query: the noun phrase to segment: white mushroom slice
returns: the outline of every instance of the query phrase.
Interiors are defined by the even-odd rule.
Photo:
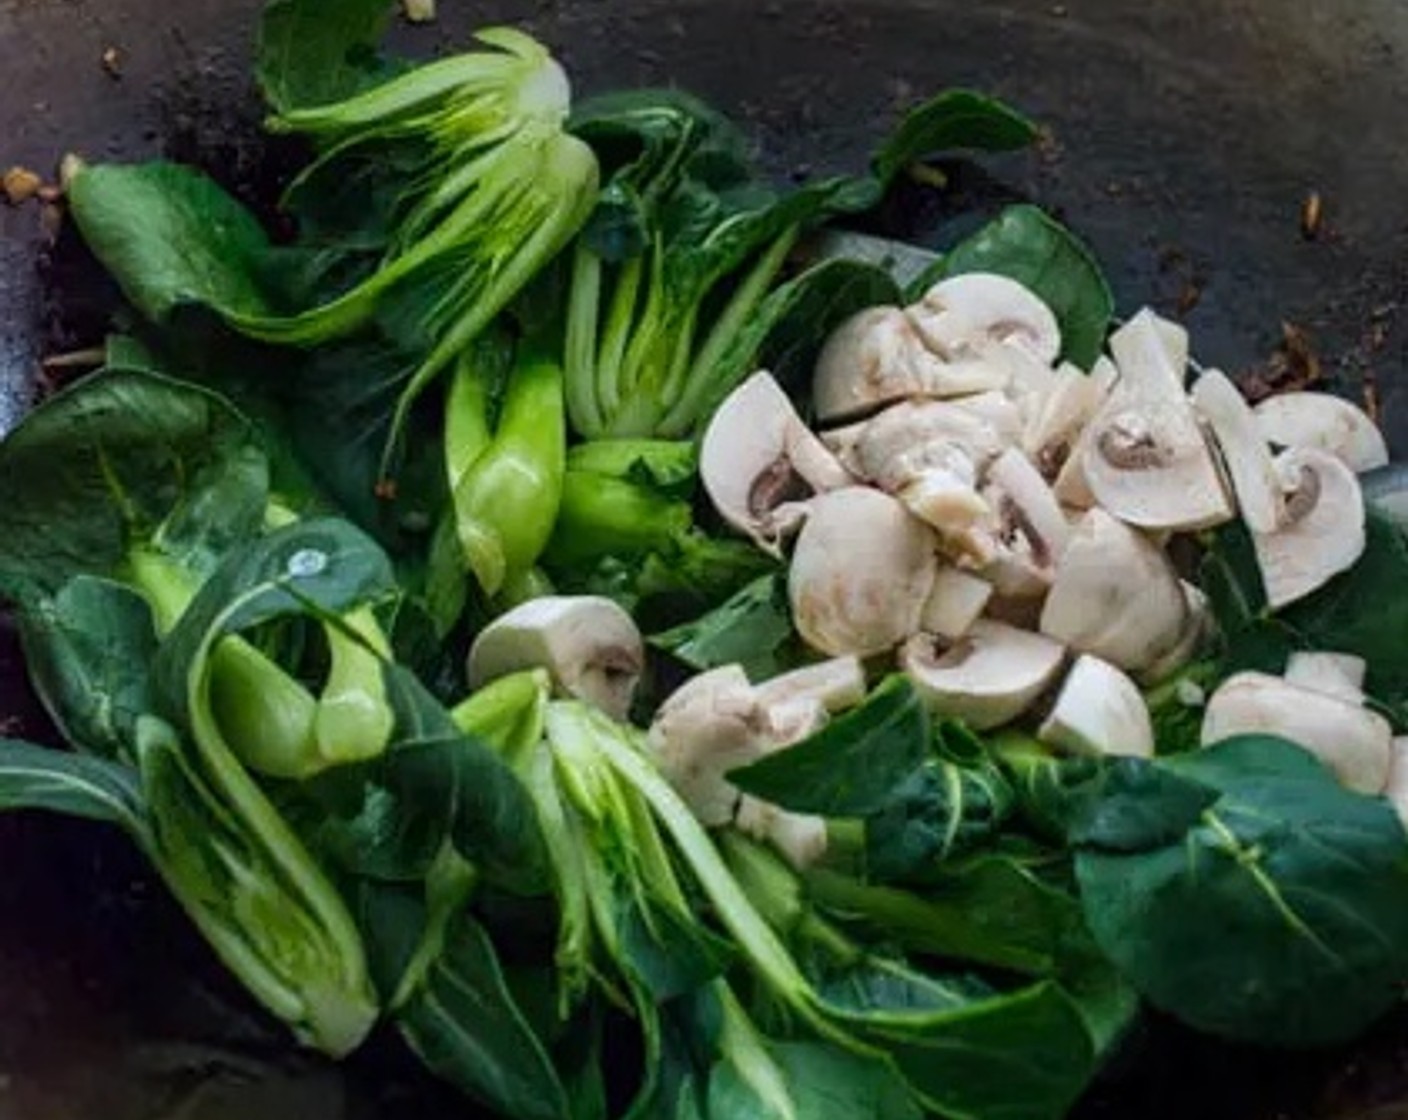
[[[916,635],[905,644],[899,655],[899,664],[928,706],[938,714],[961,719],[978,731],[996,728],[1020,716],[1056,678],[1065,659],[1062,645],[1042,636],[989,620],[979,619],[962,639],[952,644],[940,643],[931,635]]]
[[[1005,394],[1016,404],[1024,426],[1031,422],[1052,390],[1056,380],[1056,372],[1051,365],[1034,354],[1024,342],[1014,339],[997,345],[985,355],[985,359],[999,361],[1005,365],[1009,373]]]
[[[1005,449],[1006,442],[993,426],[960,402],[934,401],[911,401],[892,406],[867,423],[855,439],[855,457],[864,478],[890,491],[897,490],[931,467],[970,472],[980,471]],[[963,453],[960,459],[952,455],[955,448]]]
[[[796,870],[805,871],[818,863],[827,850],[828,838],[826,819],[814,815],[794,813],[749,795],[743,795],[734,824],[741,832],[770,845]]]
[[[1231,676],[1209,699],[1200,736],[1204,747],[1238,735],[1261,734],[1280,736],[1320,757],[1346,788],[1370,795],[1383,793],[1389,778],[1392,730],[1386,719],[1363,706],[1262,673],[1248,672]]]
[[[864,669],[858,658],[847,656],[827,660],[782,674],[756,686],[759,703],[766,709],[796,701],[813,701],[820,704],[827,712],[838,712],[857,705],[864,700],[867,690]]]
[[[1336,395],[1311,392],[1292,392],[1271,397],[1258,404],[1254,411],[1259,432],[1265,441],[1284,447],[1305,447],[1319,449],[1334,455],[1358,474],[1388,465],[1390,458],[1383,435],[1372,419],[1352,403]]]
[[[819,432],[818,437],[822,443],[848,472],[859,479],[863,474],[856,449],[861,434],[871,421],[865,419],[842,427]]]
[[[994,432],[1002,448],[1019,445],[1024,424],[1021,409],[1005,392],[990,391],[952,399],[947,402],[953,407],[965,411],[986,424]]]
[[[797,527],[805,511],[801,503],[814,494],[850,484],[854,480],[798,416],[788,397],[770,374],[761,370],[742,383],[726,398],[712,418],[700,446],[700,473],[703,484],[719,514],[731,525],[753,538],[763,548],[776,553],[780,538]]]
[[[1056,479],[1069,458],[1083,430],[1098,412],[1109,391],[1095,378],[1069,363],[1065,363],[1056,370],[1051,387],[1025,427],[1021,439],[1021,447],[1050,481]]]
[[[1147,705],[1136,683],[1113,665],[1091,655],[1081,655],[1076,661],[1063,684],[1051,713],[1038,730],[1038,739],[1073,754],[1152,757],[1154,752],[1154,733]]]
[[[1180,581],[1187,605],[1188,613],[1183,632],[1177,643],[1148,666],[1135,674],[1140,683],[1146,686],[1152,686],[1172,676],[1194,659],[1212,631],[1212,618],[1206,595],[1194,585],[1186,581]]]
[[[1093,508],[1097,503],[1086,477],[1085,462],[1091,451],[1096,429],[1092,420],[1078,435],[1053,484],[1053,492],[1064,507],[1079,511]]]
[[[1281,523],[1285,502],[1272,456],[1259,430],[1254,413],[1234,384],[1220,370],[1208,369],[1194,383],[1191,395],[1194,406],[1210,424],[1232,482],[1241,517],[1254,532],[1273,533]]]
[[[1187,332],[1180,326],[1159,316],[1149,308],[1144,308],[1113,333],[1109,340],[1109,347],[1122,382],[1136,382],[1144,391],[1163,396],[1182,396],[1184,392],[1189,349]]]
[[[971,273],[951,277],[935,284],[908,312],[929,347],[950,362],[982,354],[995,344],[1013,340],[1020,342],[1040,361],[1051,366],[1061,351],[1061,334],[1055,315],[1039,297],[1014,279],[991,273]]]
[[[894,499],[874,489],[851,487],[821,495],[812,502],[810,515],[798,539],[789,574],[788,589],[794,625],[809,646],[833,656],[852,654],[863,657],[887,651],[918,630],[921,611],[932,587],[937,567],[935,535]]]
[[[1364,687],[1368,666],[1365,660],[1354,655],[1340,653],[1310,651],[1291,653],[1283,678],[1290,684],[1332,695],[1356,704],[1364,704]]]
[[[641,634],[628,613],[610,599],[592,596],[546,596],[523,603],[491,622],[474,640],[466,663],[470,688],[521,670],[541,667],[550,673],[556,692],[592,703],[617,720],[626,720],[644,664],[644,646]]]
[[[1276,458],[1276,466],[1287,494],[1281,527],[1271,534],[1253,533],[1254,546],[1270,607],[1276,610],[1308,595],[1357,562],[1366,548],[1366,511],[1357,476],[1338,459],[1328,453],[1311,449],[1292,449]]]
[[[1390,771],[1385,794],[1396,811],[1405,828],[1408,829],[1408,737],[1398,737],[1392,741]]]
[[[1178,576],[1164,553],[1137,531],[1098,509],[1090,510],[1076,523],[1040,618],[1040,630],[1077,651],[1099,657],[1128,672],[1141,672],[1156,664],[1184,639],[1189,607]]]
[[[1092,496],[1099,505],[1131,524],[1154,530],[1193,530],[1211,527],[1231,519],[1234,513],[1215,460],[1183,388],[1183,372],[1173,367],[1155,315],[1145,310],[1112,336],[1111,345],[1119,365],[1120,382],[1089,428],[1091,439],[1079,460]]]
[[[1065,514],[1051,488],[1033,462],[1021,450],[1009,449],[997,458],[989,468],[988,478],[1014,505],[1026,535],[1031,539],[1040,541],[1043,554],[1052,562],[1057,562],[1064,551],[1069,537],[1070,527]]]
[[[827,423],[862,415],[883,405],[915,396],[948,397],[1003,388],[1008,375],[1002,366],[973,363],[955,367],[929,350],[910,317],[898,307],[877,307],[864,310],[842,324],[828,339],[819,356],[813,382],[812,405],[820,422]]]
[[[921,614],[921,630],[952,643],[964,636],[983,613],[993,595],[994,589],[990,583],[962,569],[946,565],[939,568],[932,589]]]
[[[694,676],[669,696],[658,710],[647,735],[648,749],[661,772],[705,827],[721,826],[733,820],[741,795],[740,791],[724,777],[728,772],[756,761],[768,750],[770,729],[759,707],[756,694],[739,665],[728,665]]]

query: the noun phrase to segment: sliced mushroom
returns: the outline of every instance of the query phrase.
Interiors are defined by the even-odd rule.
[[[867,689],[864,668],[857,657],[849,656],[830,659],[782,674],[756,686],[759,703],[765,708],[770,709],[783,704],[801,701],[819,703],[825,711],[834,713],[859,704],[865,697]]]
[[[980,471],[1004,450],[1006,442],[995,428],[960,402],[932,401],[909,401],[890,407],[867,423],[855,440],[855,456],[862,477],[891,492],[898,490],[930,468],[953,469],[952,449],[958,448],[968,471]]]
[[[1285,500],[1272,456],[1259,430],[1254,413],[1234,384],[1220,371],[1210,368],[1197,379],[1191,394],[1193,404],[1211,426],[1229,474],[1242,518],[1253,532],[1272,533],[1281,525]]]
[[[950,362],[979,357],[998,344],[1016,340],[1048,367],[1055,361],[1061,350],[1061,334],[1055,315],[1037,295],[1013,279],[993,273],[970,273],[947,278],[931,287],[920,302],[907,310],[929,348]]]
[[[932,589],[921,614],[921,627],[923,632],[934,635],[948,642],[953,642],[964,636],[983,613],[995,591],[991,584],[975,575],[953,566],[944,565],[938,569]]]
[[[898,662],[924,700],[938,714],[964,720],[977,731],[987,730],[1008,723],[1023,713],[1058,675],[1064,660],[1064,648],[1052,639],[986,619],[979,619],[962,639],[953,644],[941,643],[931,635],[917,635],[904,644]]]
[[[529,668],[544,668],[550,673],[556,692],[590,702],[617,720],[626,720],[644,664],[643,638],[629,614],[610,599],[592,596],[545,596],[519,605],[493,621],[474,640],[467,661],[468,680],[472,689],[505,675]]]
[[[1311,449],[1294,449],[1283,453],[1274,461],[1286,493],[1281,525],[1274,533],[1253,533],[1254,546],[1270,607],[1276,610],[1308,595],[1357,562],[1366,548],[1366,510],[1358,479],[1350,468],[1329,453]]]
[[[1038,739],[1073,754],[1152,757],[1154,750],[1154,733],[1147,705],[1136,683],[1113,665],[1090,655],[1080,655],[1062,686],[1052,711],[1038,731]]]
[[[1019,512],[1027,535],[1040,543],[1041,551],[1054,562],[1059,561],[1069,539],[1070,527],[1066,516],[1050,487],[1034,463],[1021,450],[1009,449],[994,461],[988,471],[989,483],[999,489],[1013,504]]]
[[[1400,737],[1393,740],[1391,748],[1391,758],[1389,778],[1384,793],[1397,813],[1406,830],[1408,827],[1408,737]]]
[[[1004,392],[990,391],[952,399],[947,402],[953,407],[963,410],[987,424],[996,435],[1002,447],[1016,446],[1020,443],[1024,422],[1021,411],[1016,403]]]
[[[795,813],[749,795],[743,795],[734,824],[743,833],[771,845],[796,870],[805,871],[817,864],[826,853],[828,845],[828,833],[825,819],[815,815]]]
[[[1055,481],[1068,461],[1081,433],[1098,412],[1109,390],[1099,380],[1068,362],[1057,369],[1050,389],[1022,433],[1021,447],[1037,466],[1045,478]]]
[[[872,489],[851,486],[816,497],[792,558],[787,589],[795,627],[809,646],[833,656],[853,654],[862,657],[887,651],[918,630],[920,616],[934,581],[937,564],[935,535],[892,497]]]
[[[1304,651],[1294,653],[1290,656],[1283,678],[1290,684],[1336,696],[1351,703],[1364,704],[1364,687],[1368,666],[1365,660],[1354,655],[1330,652]]]
[[[994,512],[981,526],[988,538],[965,550],[968,556],[984,557],[980,574],[993,585],[997,597],[1022,600],[1046,595],[1070,536],[1069,524],[1051,489],[1025,454],[1012,448],[997,459],[989,470],[989,480],[981,495]]]
[[[1234,513],[1210,448],[1183,389],[1183,374],[1173,368],[1154,316],[1146,310],[1113,335],[1111,344],[1120,368],[1120,382],[1089,428],[1090,438],[1079,461],[1092,498],[1110,513],[1133,525],[1152,530],[1194,530],[1208,528],[1231,519]]]
[[[1158,315],[1151,308],[1144,308],[1110,335],[1109,349],[1122,381],[1134,380],[1148,391],[1161,395],[1182,396],[1185,388],[1189,351],[1188,335],[1183,327]]]
[[[1206,595],[1194,585],[1186,581],[1180,581],[1188,611],[1182,635],[1169,650],[1135,675],[1141,684],[1151,686],[1171,677],[1182,669],[1197,656],[1203,644],[1212,635],[1213,623]]]
[[[728,665],[694,676],[669,696],[658,710],[647,735],[648,748],[657,766],[704,826],[715,827],[732,822],[742,794],[724,775],[761,758],[767,749],[772,731],[758,702],[756,693],[740,666]]]
[[[1306,447],[1322,450],[1334,455],[1355,472],[1361,473],[1387,465],[1390,460],[1384,437],[1374,421],[1363,411],[1347,400],[1330,394],[1310,392],[1292,392],[1271,397],[1258,404],[1254,411],[1259,432],[1265,441],[1284,447]]]
[[[1262,734],[1279,736],[1301,746],[1321,759],[1347,788],[1370,795],[1383,793],[1389,779],[1392,733],[1388,720],[1359,704],[1261,673],[1249,672],[1234,675],[1221,685],[1208,702],[1200,737],[1204,747],[1237,735]]]
[[[786,394],[768,372],[760,371],[739,385],[714,413],[700,446],[700,476],[717,511],[726,521],[755,540],[762,547],[776,554],[780,539],[798,526],[805,512],[804,502],[814,494],[851,484],[854,480],[799,417]]]
[[[1183,640],[1189,609],[1179,578],[1165,554],[1136,530],[1099,509],[1091,509],[1076,524],[1041,615],[1040,630],[1077,651],[1099,657],[1128,672],[1141,672],[1156,664]]]
[[[819,422],[826,423],[845,420],[910,397],[950,397],[1004,387],[1008,372],[1000,366],[971,362],[955,367],[928,349],[909,314],[897,307],[874,307],[861,312],[845,322],[828,339],[821,352],[814,375],[812,401]]]

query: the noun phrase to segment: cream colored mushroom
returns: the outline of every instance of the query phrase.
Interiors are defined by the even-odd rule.
[[[1253,532],[1272,533],[1281,525],[1286,504],[1273,458],[1259,430],[1255,415],[1237,388],[1221,371],[1210,369],[1199,376],[1191,392],[1193,404],[1211,426],[1229,474],[1242,519]]]
[[[1064,647],[1049,638],[987,619],[979,619],[958,643],[941,643],[931,635],[917,635],[904,644],[898,662],[928,706],[938,714],[964,720],[977,731],[988,730],[1018,718],[1056,678],[1064,661]]]
[[[763,757],[771,730],[757,700],[756,692],[739,665],[728,665],[704,672],[683,683],[658,709],[647,735],[648,750],[660,770],[703,825],[715,828],[733,820],[742,793],[724,775]]]
[[[916,396],[949,397],[1001,388],[1006,384],[1007,371],[999,366],[972,362],[956,367],[930,351],[909,314],[897,307],[877,307],[864,310],[842,324],[828,339],[819,356],[813,382],[812,403],[819,421],[827,424],[865,414],[893,402]]]
[[[979,577],[956,567],[944,565],[938,569],[932,589],[921,614],[921,630],[951,643],[964,636],[983,613],[992,597],[994,590],[992,585]]]
[[[1280,527],[1271,533],[1253,533],[1253,541],[1269,605],[1276,610],[1307,596],[1356,563],[1366,548],[1366,509],[1357,477],[1343,462],[1326,452],[1310,449],[1295,449],[1283,453],[1274,461],[1286,495]]]
[[[1035,293],[1011,278],[992,273],[972,273],[949,277],[932,286],[918,303],[907,311],[930,349],[951,362],[978,358],[999,344],[1015,340],[1049,367],[1061,351],[1061,333],[1054,313]]]
[[[1038,739],[1073,754],[1152,757],[1155,745],[1153,728],[1147,705],[1136,683],[1108,662],[1087,654],[1078,657],[1062,686],[1052,710],[1038,730]]]
[[[776,555],[781,537],[796,529],[805,513],[805,500],[814,494],[851,484],[854,480],[799,417],[785,393],[770,374],[761,370],[739,385],[714,413],[702,440],[700,452],[700,473],[705,489],[722,518]]]
[[[920,616],[933,584],[937,567],[935,535],[892,497],[870,488],[850,487],[816,497],[794,552],[788,578],[789,601],[796,630],[811,647],[836,657],[851,654],[863,657],[885,652],[918,630]]]
[[[1200,737],[1204,747],[1238,735],[1261,734],[1280,736],[1318,756],[1347,788],[1370,795],[1382,793],[1388,784],[1391,755],[1392,729],[1383,717],[1361,705],[1266,674],[1249,672],[1235,674],[1219,687],[1208,702]]]
[[[1361,473],[1387,465],[1390,460],[1384,437],[1374,421],[1362,410],[1349,401],[1335,395],[1311,392],[1292,392],[1271,397],[1258,404],[1254,410],[1258,430],[1264,441],[1284,447],[1314,448],[1333,454],[1355,472]]]
[[[1332,695],[1356,704],[1363,704],[1365,699],[1364,688],[1368,666],[1364,659],[1350,654],[1314,651],[1302,651],[1291,654],[1283,677],[1288,683]]]
[[[826,660],[781,674],[757,685],[756,690],[759,702],[764,708],[771,709],[783,704],[801,701],[819,703],[826,712],[835,713],[863,702],[867,689],[864,669],[858,657],[846,656]]]
[[[644,664],[643,638],[629,614],[610,599],[591,596],[546,596],[526,602],[495,619],[474,640],[467,661],[467,675],[471,688],[529,667],[547,669],[557,692],[590,702],[617,720],[626,720]]]
[[[979,574],[993,585],[997,598],[1022,600],[1042,597],[1048,590],[1070,535],[1070,526],[1052,490],[1029,459],[1020,451],[1012,448],[996,459],[988,471],[988,481],[981,494],[993,512],[970,537],[984,531],[988,536],[964,550],[969,555],[984,558]]]
[[[1120,371],[1120,381],[1089,428],[1090,437],[1080,461],[1091,496],[1106,511],[1133,525],[1152,530],[1194,530],[1212,527],[1231,519],[1234,513],[1210,448],[1183,389],[1183,372],[1173,368],[1155,316],[1145,310],[1116,332],[1110,341]]]
[[[1138,681],[1145,686],[1152,686],[1174,675],[1194,659],[1213,632],[1213,620],[1206,595],[1196,586],[1186,581],[1179,581],[1187,606],[1187,616],[1180,639],[1165,653],[1135,674]]]
[[[1050,389],[1024,428],[1020,445],[1048,480],[1055,480],[1069,459],[1082,432],[1098,412],[1110,390],[1105,378],[1086,373],[1070,363],[1065,363],[1057,369]],[[1104,368],[1114,370],[1108,361],[1101,359]]]
[[[1141,672],[1160,662],[1184,638],[1189,606],[1177,575],[1165,554],[1136,530],[1099,509],[1091,509],[1075,525],[1040,618],[1040,631],[1078,651],[1099,657],[1128,672]]]

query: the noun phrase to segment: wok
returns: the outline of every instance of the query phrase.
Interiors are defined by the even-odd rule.
[[[1065,0],[848,0],[493,0],[442,0],[436,25],[397,33],[411,51],[434,52],[488,21],[519,21],[557,49],[582,89],[675,82],[716,101],[746,122],[779,175],[854,168],[896,108],[939,85],[969,84],[1010,98],[1052,129],[1040,152],[951,168],[955,195],[981,215],[1016,197],[1032,197],[1066,220],[1096,248],[1126,309],[1146,302],[1186,319],[1203,360],[1239,372],[1265,364],[1287,321],[1306,331],[1327,373],[1354,389],[1373,383],[1397,458],[1408,454],[1408,319],[1399,310],[1408,280],[1408,145],[1402,142],[1401,108],[1408,103],[1408,14],[1399,0]],[[298,1055],[230,982],[118,836],[72,822],[0,816],[0,1120],[185,1120],[380,1117],[415,1109],[422,1118],[474,1115],[465,1103],[429,1083],[391,1040],[381,1039],[343,1068]],[[281,156],[261,142],[247,67],[258,0],[0,0],[0,161],[48,169],[67,149],[105,160],[166,154],[200,163],[249,200],[267,205],[280,182]],[[1155,1017],[1139,1029],[1080,1109],[1083,1117],[1408,1117],[1408,1015],[1395,1016],[1352,1051],[1295,1055],[1264,1053],[1207,1042]],[[112,296],[68,238],[45,250],[31,209],[0,212],[0,431],[30,401],[39,354],[96,342]],[[45,733],[9,633],[0,642],[0,714],[10,732]],[[882,233],[937,216],[932,202],[912,197],[875,220]],[[1302,206],[1316,192],[1325,216],[1313,240],[1301,234]]]

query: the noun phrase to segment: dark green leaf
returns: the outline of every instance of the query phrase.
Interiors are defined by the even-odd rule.
[[[150,607],[144,598],[119,583],[78,575],[53,598],[42,600],[21,616],[27,670],[47,709],[69,743],[81,750],[107,758],[131,757],[137,717],[154,710],[149,671],[158,646]]]
[[[70,211],[86,242],[138,310],[151,321],[161,323],[181,304],[203,304],[224,314],[260,316],[270,312],[264,272],[269,248],[267,236],[253,216],[237,201],[201,173],[177,164],[155,162],[138,165],[94,165],[77,174],[68,192]]]
[[[1141,764],[1210,791],[1215,799],[1177,836],[1164,827],[1094,835],[1078,852],[1077,869],[1087,922],[1101,949],[1152,1002],[1202,1030],[1248,1041],[1289,1046],[1346,1042],[1399,1000],[1399,986],[1408,972],[1408,844],[1395,814],[1385,802],[1345,791],[1314,757],[1295,745],[1269,737],[1243,737],[1174,759]],[[1167,818],[1168,782],[1117,786],[1112,795],[1122,801],[1147,800],[1146,819]]]
[[[247,421],[213,393],[148,374],[125,372],[94,375],[44,403],[0,444],[0,475],[11,485],[0,511],[0,537],[6,544],[0,559],[0,593],[24,603],[58,591],[77,574],[118,575],[130,548],[161,533],[163,550],[172,553],[194,572],[203,574],[229,545],[258,531],[264,515],[268,471],[254,431]]]
[[[1015,279],[1039,296],[1054,311],[1062,332],[1064,357],[1087,371],[1101,354],[1114,310],[1111,290],[1091,252],[1066,229],[1035,206],[1021,205],[1008,208],[993,222],[953,248],[944,256],[943,275],[950,276],[972,272],[993,272]]]
[[[304,807],[298,812],[315,847],[352,873],[381,881],[411,881],[423,878],[448,842],[489,880],[516,893],[533,894],[547,890],[547,858],[532,801],[521,783],[493,748],[459,730],[448,714],[409,671],[393,664],[385,669],[387,696],[397,717],[392,740],[385,753],[369,761],[339,767],[300,785],[292,794],[318,808]]]
[[[898,127],[877,152],[873,162],[874,173],[881,182],[887,183],[909,164],[939,152],[969,150],[997,152],[1024,148],[1034,142],[1038,134],[1035,124],[1012,107],[986,95],[965,89],[953,89],[944,91],[908,112]]]
[[[505,1115],[524,1120],[571,1120],[572,1114],[566,1091],[541,1039],[535,1033],[509,989],[494,943],[482,926],[466,916],[453,926],[443,954],[428,972],[423,985],[400,1010],[395,1021],[407,1041],[432,1072]]]
[[[393,0],[272,0],[262,12],[256,54],[256,76],[268,102],[278,112],[332,103],[358,92],[385,77],[386,64],[377,57],[376,48],[395,8]]]
[[[922,1110],[896,1074],[880,1061],[863,1057],[835,1046],[812,1042],[778,1042],[769,1048],[792,1090],[797,1120],[831,1120],[840,1116],[850,1120],[921,1120]],[[737,1120],[749,1120],[745,1115]]]
[[[862,817],[881,810],[907,781],[911,780],[929,755],[930,727],[927,710],[906,678],[896,675],[877,688],[862,705],[843,714],[804,741],[729,774],[729,778],[743,791],[792,811],[831,817]]]
[[[145,805],[135,771],[126,765],[50,749],[6,738],[0,741],[0,811],[39,810],[116,824],[141,844],[147,844]]]

